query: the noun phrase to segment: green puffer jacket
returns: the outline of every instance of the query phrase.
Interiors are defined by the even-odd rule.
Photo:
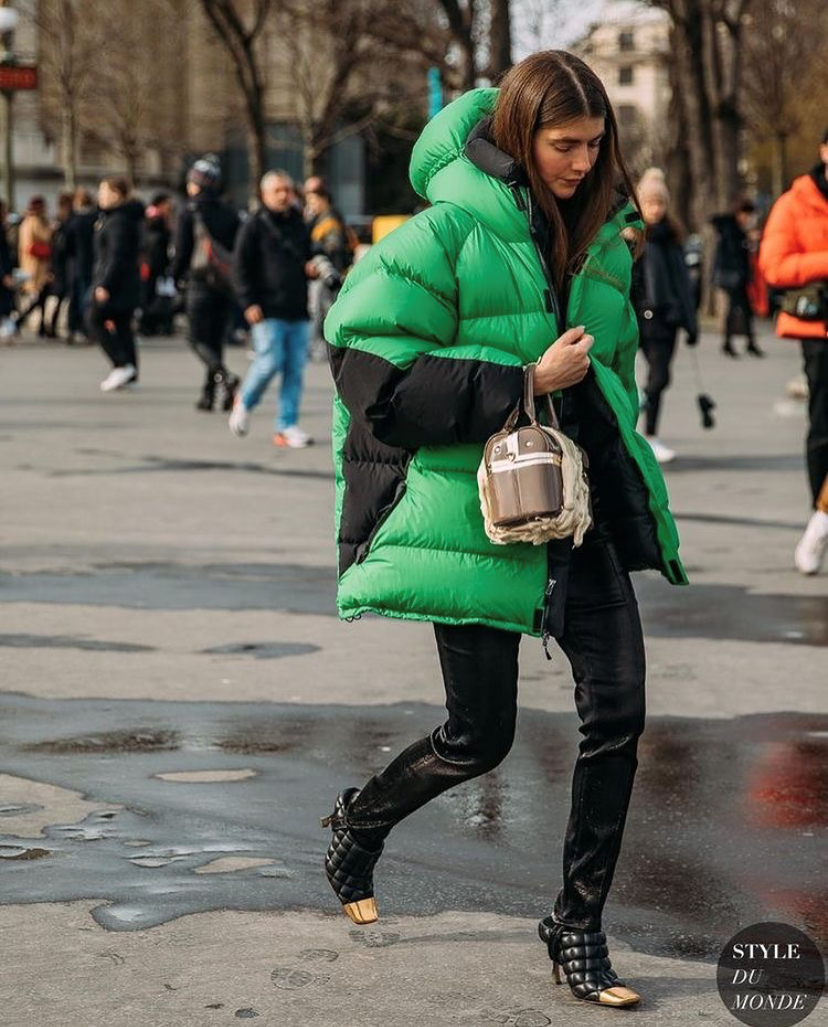
[[[578,393],[579,441],[588,453],[620,561],[628,569],[658,568],[672,583],[686,583],[662,475],[647,443],[634,430],[639,406],[633,372],[638,332],[629,296],[632,257],[619,232],[639,218],[629,203],[609,215],[571,281],[565,318],[556,316],[558,305],[529,225],[537,221],[519,167],[487,140],[486,127],[498,90],[477,88],[450,104],[427,125],[412,154],[411,177],[415,189],[432,204],[374,246],[351,272],[324,325],[336,388],[333,425],[339,565],[338,606],[342,618],[366,612],[456,624],[474,622],[540,636],[546,630],[547,547],[524,544],[497,546],[486,538],[475,478],[485,439],[501,428],[522,393],[523,366],[538,359],[566,327],[583,324],[595,338],[589,375],[572,392]]]

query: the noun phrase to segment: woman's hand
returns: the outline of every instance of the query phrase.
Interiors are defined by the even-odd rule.
[[[585,333],[585,326],[578,326],[563,333],[545,352],[535,367],[533,377],[534,391],[536,395],[542,395],[577,384],[584,378],[589,368],[588,353],[594,342],[594,337]]]

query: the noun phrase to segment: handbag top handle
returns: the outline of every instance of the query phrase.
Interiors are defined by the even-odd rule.
[[[517,404],[507,420],[503,430],[510,432],[514,429],[519,419],[522,408],[533,425],[538,425],[533,385],[534,371],[537,363],[529,363],[524,370],[524,391],[522,399]],[[546,409],[549,425],[555,429],[560,431],[560,426],[551,395],[547,393],[543,398],[543,403]]]

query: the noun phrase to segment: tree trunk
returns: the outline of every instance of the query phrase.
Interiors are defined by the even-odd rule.
[[[772,173],[772,192],[774,196],[778,196],[787,189],[789,181],[787,154],[787,133],[778,130],[774,138],[773,166]]]
[[[714,176],[712,170],[712,157],[713,143],[710,130],[710,113],[707,103],[701,54],[701,26],[699,16],[695,14],[685,22],[675,22],[673,33],[675,62],[670,66],[674,73],[674,91],[678,91],[682,99],[686,129],[686,142],[690,178],[693,184],[692,196],[687,205],[688,227],[695,231],[700,231],[708,216],[710,199],[714,192]]]
[[[73,98],[67,95],[61,114],[62,119],[61,134],[61,162],[63,170],[65,189],[74,192],[77,186],[77,118]]]
[[[496,82],[512,65],[511,46],[511,33],[510,0],[490,0],[490,27],[489,40],[490,62],[488,74],[492,82]]]

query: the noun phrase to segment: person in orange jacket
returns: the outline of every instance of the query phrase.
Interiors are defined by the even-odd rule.
[[[810,173],[796,178],[790,189],[778,199],[769,216],[760,248],[759,268],[771,286],[789,290],[785,301],[776,321],[776,330],[779,337],[800,339],[809,391],[809,430],[807,438],[807,467],[815,509],[795,553],[796,567],[805,574],[817,574],[828,544],[828,514],[819,509],[818,496],[828,473],[828,133],[826,129],[819,152],[820,161]]]

